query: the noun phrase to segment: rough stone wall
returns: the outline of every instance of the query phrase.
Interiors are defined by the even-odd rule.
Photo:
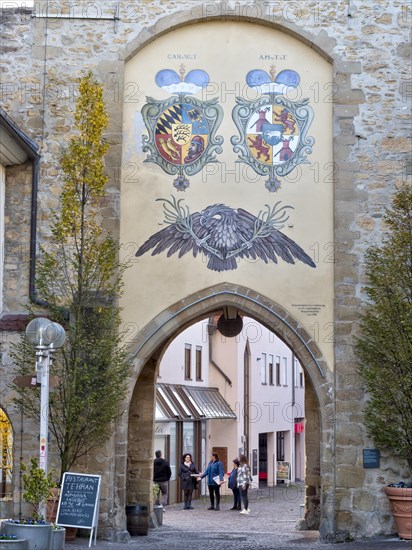
[[[4,306],[3,313],[8,311],[15,312],[20,312],[23,304],[28,304],[28,269],[22,269],[22,265],[28,265],[30,246],[30,222],[33,172],[33,166],[31,162],[26,162],[25,164],[7,167],[6,172],[5,205],[4,227],[5,235],[4,258],[4,282],[3,286]]]
[[[196,0],[146,0],[118,3],[118,20],[111,20],[114,2],[102,0],[98,3],[78,0],[71,3],[51,2],[49,13],[56,12],[56,18],[32,17],[31,10],[1,10],[0,104],[26,133],[41,146],[38,224],[40,241],[47,239],[51,210],[57,207],[61,181],[58,158],[71,133],[77,79],[84,70],[92,69],[105,84],[105,98],[110,116],[110,126],[107,137],[111,147],[106,160],[110,178],[109,198],[102,208],[103,224],[117,232],[122,138],[121,116],[123,101],[132,101],[136,83],[123,83],[123,60],[156,34],[176,25],[215,18],[260,21],[299,35],[304,41],[332,58],[335,80],[327,90],[313,85],[313,101],[334,102],[335,272],[335,369],[334,388],[336,400],[334,452],[336,467],[333,473],[336,538],[392,532],[391,518],[383,492],[385,483],[406,474],[399,465],[383,454],[380,470],[363,470],[362,465],[362,448],[374,446],[366,437],[362,416],[364,393],[357,376],[352,343],[363,293],[363,255],[369,244],[379,242],[383,231],[382,214],[395,187],[410,178],[410,102],[412,91],[408,44],[412,8],[407,0],[352,0],[283,2],[279,1],[256,1],[200,2]],[[22,194],[16,197],[12,169],[6,182],[6,241],[27,243],[29,231],[29,176],[20,182]],[[5,311],[23,312],[27,303],[28,253],[13,256],[5,271]],[[10,365],[1,364],[1,380],[12,377]],[[46,15],[46,2],[35,2],[38,16]],[[329,252],[328,243],[319,243],[320,261]],[[327,185],[321,172],[318,185]],[[6,400],[6,410],[17,421]],[[2,347],[7,354],[7,338]],[[107,458],[106,471],[112,471]],[[2,392],[0,406],[5,403]],[[19,214],[7,216],[13,210]]]

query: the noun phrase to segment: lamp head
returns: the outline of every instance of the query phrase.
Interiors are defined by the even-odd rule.
[[[46,318],[38,317],[29,322],[26,328],[26,337],[28,342],[34,347],[48,348],[50,347],[57,348],[62,346],[65,340],[65,332],[62,326]]]

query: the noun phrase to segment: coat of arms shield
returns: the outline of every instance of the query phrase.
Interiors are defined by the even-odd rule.
[[[235,152],[239,153],[237,162],[243,162],[249,165],[259,174],[269,176],[265,186],[270,191],[276,191],[282,186],[278,177],[287,176],[297,165],[308,162],[306,155],[312,153],[312,147],[315,141],[313,137],[307,136],[308,129],[313,119],[313,110],[308,104],[310,100],[290,101],[285,94],[291,88],[295,88],[299,82],[299,76],[295,71],[287,70],[281,72],[275,80],[272,72],[271,77],[264,71],[256,70],[249,73],[246,79],[249,86],[260,89],[263,96],[253,102],[240,97],[235,100],[237,104],[232,111],[232,117],[239,131],[240,136],[232,136],[231,141]]]
[[[148,131],[149,136],[143,136],[143,151],[150,153],[144,162],[153,162],[160,166],[166,173],[177,176],[173,183],[177,190],[184,191],[189,185],[189,180],[184,176],[197,174],[207,164],[211,162],[218,162],[215,155],[222,152],[223,137],[215,135],[223,117],[223,111],[215,99],[207,101],[201,101],[195,98],[191,94],[200,89],[208,82],[208,75],[203,71],[190,71],[182,81],[182,73],[179,81],[171,84],[171,71],[165,70],[156,75],[156,82],[164,89],[174,91],[178,94],[160,102],[150,97],[145,98],[147,102],[142,109],[142,116]]]

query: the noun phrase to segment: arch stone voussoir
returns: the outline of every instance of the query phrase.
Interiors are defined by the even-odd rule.
[[[332,38],[323,30],[316,35],[300,27],[291,20],[283,16],[281,5],[271,13],[269,3],[248,2],[248,7],[235,12],[227,0],[214,3],[207,3],[199,2],[197,6],[183,9],[173,14],[173,18],[167,15],[159,19],[150,27],[141,32],[138,36],[128,43],[120,55],[120,59],[126,62],[139,52],[143,47],[163,34],[187,25],[211,21],[231,21],[255,23],[281,31],[292,36],[313,49],[328,61],[333,62],[335,58],[334,49],[336,45],[336,40]]]

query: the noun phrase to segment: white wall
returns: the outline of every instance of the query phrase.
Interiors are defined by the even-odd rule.
[[[300,387],[302,369],[299,363],[294,359],[293,352],[273,333],[252,319],[244,317],[244,335],[248,336],[251,355],[251,397],[250,420],[250,450],[259,449],[259,433],[268,433],[268,480],[270,484],[274,473],[269,471],[276,459],[276,432],[284,432],[285,438],[285,461],[292,462],[291,480],[294,480],[294,463],[296,452],[294,425],[295,418],[304,418],[304,387]],[[300,434],[298,454],[302,462],[304,450],[304,434]],[[271,362],[273,366],[273,379],[270,381],[269,368]],[[276,373],[276,362],[280,364],[280,377]]]
[[[178,335],[169,346],[164,354],[160,364],[158,380],[159,383],[195,385],[204,386],[209,386],[209,359],[208,342],[206,334],[206,322],[202,321],[193,325]],[[185,362],[185,349],[186,345],[191,345],[191,380],[185,380],[184,364]],[[201,349],[202,359],[202,381],[196,381],[196,348]]]

